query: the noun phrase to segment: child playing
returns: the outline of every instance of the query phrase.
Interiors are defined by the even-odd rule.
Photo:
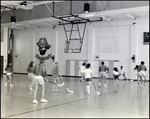
[[[118,83],[119,77],[120,75],[117,67],[114,67],[113,71],[113,75],[116,82],[117,83]]]
[[[126,80],[127,82],[128,80],[125,75],[125,71],[122,65],[120,68],[120,77],[122,75]]]
[[[80,71],[81,77],[80,81],[83,82],[84,80],[83,81],[84,77],[84,73],[83,72],[85,69],[86,64],[84,63],[83,62],[82,66],[79,67]]]
[[[59,81],[60,76],[59,73],[60,71],[58,67],[58,62],[55,62],[55,66],[53,68],[52,72],[54,83],[59,84],[60,84],[60,79]],[[58,85],[53,85],[53,88],[52,92],[56,91],[57,93],[58,91]],[[62,85],[61,83],[61,86],[65,84],[64,81]]]
[[[33,74],[35,75],[34,82],[33,84],[35,84],[35,88],[34,97],[33,103],[38,103],[37,99],[36,101],[36,96],[38,88],[38,84],[40,84],[42,87],[42,97],[41,102],[47,102],[49,101],[44,98],[45,92],[45,85],[44,78],[46,81],[46,77],[47,75],[45,67],[43,66],[44,62],[44,60],[40,60],[40,64],[36,65],[33,70]]]
[[[86,66],[86,69],[83,71],[85,75],[86,86],[86,90],[88,93],[89,95],[90,93],[90,89],[92,82],[93,77],[92,74],[92,70],[90,68],[90,64],[89,62]]]
[[[141,63],[138,68],[138,74],[140,78],[141,82],[141,86],[143,87],[144,80],[145,82],[146,80],[146,73],[147,69],[145,65],[143,64],[145,64],[144,61],[141,61]]]
[[[136,65],[134,69],[135,72],[136,70],[136,75],[138,83],[136,84],[140,84],[139,77],[140,79],[138,72],[139,65]]]
[[[11,68],[12,64],[10,63],[8,64],[7,65],[5,69],[7,72],[7,78],[8,80],[5,84],[6,87],[7,85],[7,83],[10,82],[10,86],[13,86],[11,82],[13,72],[12,74],[12,66]]]
[[[28,66],[27,70],[28,74],[28,77],[30,82],[29,86],[28,86],[30,91],[34,90],[32,89],[34,80],[34,76],[33,72],[34,64],[33,66],[34,62],[32,60]]]
[[[100,87],[102,79],[104,79],[104,84],[105,82],[104,86],[106,89],[106,76],[109,71],[109,69],[105,64],[104,62],[101,62],[101,66],[99,68],[100,76],[99,87]]]

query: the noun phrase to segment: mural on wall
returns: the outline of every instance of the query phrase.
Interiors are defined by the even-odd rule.
[[[40,38],[38,42],[36,43],[39,48],[39,51],[40,55],[38,54],[36,54],[36,58],[41,60],[45,60],[50,59],[50,56],[53,60],[54,62],[54,56],[50,55],[52,54],[48,54],[48,55],[43,57],[44,54],[45,56],[46,51],[52,46],[50,45],[49,45],[46,38],[45,37],[41,37],[43,38]],[[43,56],[40,56],[41,55]]]

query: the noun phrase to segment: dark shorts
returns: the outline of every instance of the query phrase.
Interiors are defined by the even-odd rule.
[[[114,77],[116,80],[119,76],[120,75],[114,75]]]
[[[92,81],[92,78],[86,78],[86,81]]]

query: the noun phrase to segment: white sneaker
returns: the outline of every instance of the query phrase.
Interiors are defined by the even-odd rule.
[[[31,91],[34,89],[30,88],[28,89]]]
[[[33,100],[33,103],[36,104],[39,102],[37,100]]]
[[[106,88],[106,84],[105,83],[104,88]]]
[[[13,86],[11,83],[10,86]]]
[[[45,99],[41,99],[41,102],[47,102],[49,101]]]
[[[6,88],[7,87],[7,83],[5,83]]]
[[[99,83],[99,88],[101,85],[101,83]]]
[[[100,92],[96,91],[97,95],[100,95]]]
[[[88,91],[88,94],[90,94],[90,91]]]
[[[55,91],[56,90],[52,90],[53,94]]]

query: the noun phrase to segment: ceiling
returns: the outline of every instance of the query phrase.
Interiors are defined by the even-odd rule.
[[[33,9],[33,5],[34,6],[45,4],[52,3],[52,1],[27,1],[26,0],[27,4],[27,6],[24,6],[26,7],[19,5],[25,1],[1,1],[1,5],[4,6],[11,7],[9,8],[14,8],[15,6],[16,9],[20,9],[21,8],[26,10],[31,9]],[[58,1],[53,1],[56,2],[60,2]],[[10,9],[5,9],[8,10]]]
[[[103,20],[106,21],[111,22],[111,21],[119,19],[120,20],[130,20],[128,19],[136,20],[138,18],[149,17],[149,6],[142,6],[144,7],[127,8],[126,9],[110,10],[98,12],[86,13],[79,14],[80,17],[90,19],[90,20],[99,19],[101,17],[103,17]],[[12,29],[25,29],[29,28],[38,27],[46,26],[53,27],[57,25],[60,20],[51,17],[49,18],[40,19],[34,20],[22,21],[18,21],[15,23],[6,23],[0,25],[2,26],[7,26]],[[28,7],[28,8],[22,7],[21,8],[20,3],[24,1],[1,1],[1,5],[11,7],[11,8],[15,7],[17,9],[21,9],[19,8],[26,9],[33,9],[33,6],[45,4],[51,3],[53,1],[27,1]],[[59,2],[61,1],[57,1],[55,2]],[[5,9],[8,10],[10,9]]]

